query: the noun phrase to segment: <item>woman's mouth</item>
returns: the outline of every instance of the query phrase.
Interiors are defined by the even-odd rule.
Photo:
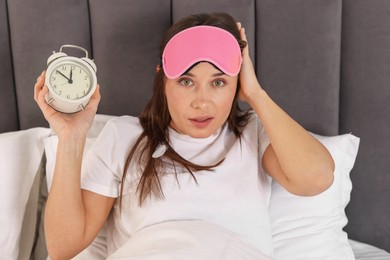
[[[201,117],[191,118],[189,119],[194,126],[199,128],[203,128],[208,126],[213,119],[213,117],[207,116],[203,116]]]

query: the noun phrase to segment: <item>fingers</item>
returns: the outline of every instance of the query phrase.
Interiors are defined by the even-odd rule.
[[[245,29],[240,22],[235,23],[237,24],[237,27],[240,32],[241,39],[245,41],[247,41],[246,35],[245,33]]]
[[[42,72],[38,77],[36,82],[34,86],[34,98],[37,102],[37,97],[40,91],[43,87],[45,78],[45,71],[42,71]]]
[[[45,75],[45,71],[43,71],[39,77],[38,76],[37,81],[34,87],[34,99],[38,104],[39,106],[42,101],[42,97],[44,101],[44,96],[47,92],[47,86],[45,89],[44,85]]]
[[[89,110],[95,113],[96,113],[98,106],[99,103],[101,99],[100,89],[100,85],[98,84],[94,93],[91,97],[91,98],[87,106],[86,105],[86,110]]]
[[[45,99],[46,94],[48,93],[48,89],[47,86],[44,85],[45,79],[45,75],[46,71],[43,71],[40,76],[38,76],[36,84],[35,82],[34,91],[34,98],[45,117],[46,117],[49,112],[55,112],[55,110],[48,105]]]
[[[48,92],[48,87],[46,86],[44,86],[39,92],[37,96],[37,97],[36,101],[41,110],[44,114],[46,114],[48,110],[52,110],[52,109],[47,103],[45,99],[45,97]]]
[[[241,27],[240,32],[241,39],[247,42],[247,46],[248,46],[247,37],[246,38],[245,28],[243,27]]]
[[[249,50],[247,37],[245,31],[245,29],[240,22],[237,22],[237,27],[240,33],[240,36],[241,40],[245,41],[246,43],[246,45],[244,49],[243,50],[243,56],[248,55],[249,55]]]
[[[96,89],[94,93],[91,97],[91,99],[96,101],[99,102],[101,98],[100,91],[100,86],[101,85],[97,84]]]
[[[44,86],[45,76],[45,71],[43,71],[39,77],[38,76],[37,81],[34,87],[34,98],[41,110],[43,111],[48,108],[46,108],[47,104],[45,100],[45,96],[48,91],[47,87]]]

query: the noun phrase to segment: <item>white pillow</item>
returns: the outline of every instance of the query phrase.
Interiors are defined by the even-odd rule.
[[[352,184],[349,175],[356,158],[360,139],[350,134],[331,137],[320,136],[312,134],[330,151],[335,163],[334,181],[330,188],[324,192],[316,196],[308,197],[297,196],[290,193],[273,180],[269,210],[270,214],[271,229],[273,237],[274,249],[274,255],[276,259],[290,260],[305,259],[323,259],[332,260],[355,259],[346,232],[342,230],[348,221],[344,210],[350,199],[350,193],[352,188]]]
[[[49,135],[50,129],[46,128],[32,128],[27,130],[0,134],[0,228],[0,256],[4,259],[17,259],[19,254],[19,242],[23,219],[30,191],[42,158],[44,149],[42,140],[45,136]]]
[[[99,233],[96,238],[89,247],[88,247],[73,259],[81,260],[86,259],[86,260],[91,259],[106,259],[107,255],[106,238],[105,232],[106,224]],[[58,137],[52,133],[52,135],[43,139],[44,143],[46,158],[46,177],[48,189],[50,192],[50,189],[54,172],[57,146],[58,142]],[[115,117],[113,116],[96,114],[93,124],[88,134],[84,150],[84,154],[89,150],[108,120],[109,120]],[[82,169],[82,174],[84,171]]]

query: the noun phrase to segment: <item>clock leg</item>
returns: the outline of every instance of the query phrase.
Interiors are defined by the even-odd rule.
[[[47,102],[47,104],[52,104],[50,103],[54,102],[54,98],[51,97]]]

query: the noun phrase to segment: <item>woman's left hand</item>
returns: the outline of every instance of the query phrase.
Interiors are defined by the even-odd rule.
[[[261,90],[261,87],[256,75],[251,59],[249,55],[249,50],[248,43],[244,28],[238,21],[237,25],[240,32],[241,39],[247,42],[247,44],[242,53],[243,59],[241,70],[239,75],[240,85],[239,96],[240,100],[250,103],[250,97],[253,97],[257,91]]]

